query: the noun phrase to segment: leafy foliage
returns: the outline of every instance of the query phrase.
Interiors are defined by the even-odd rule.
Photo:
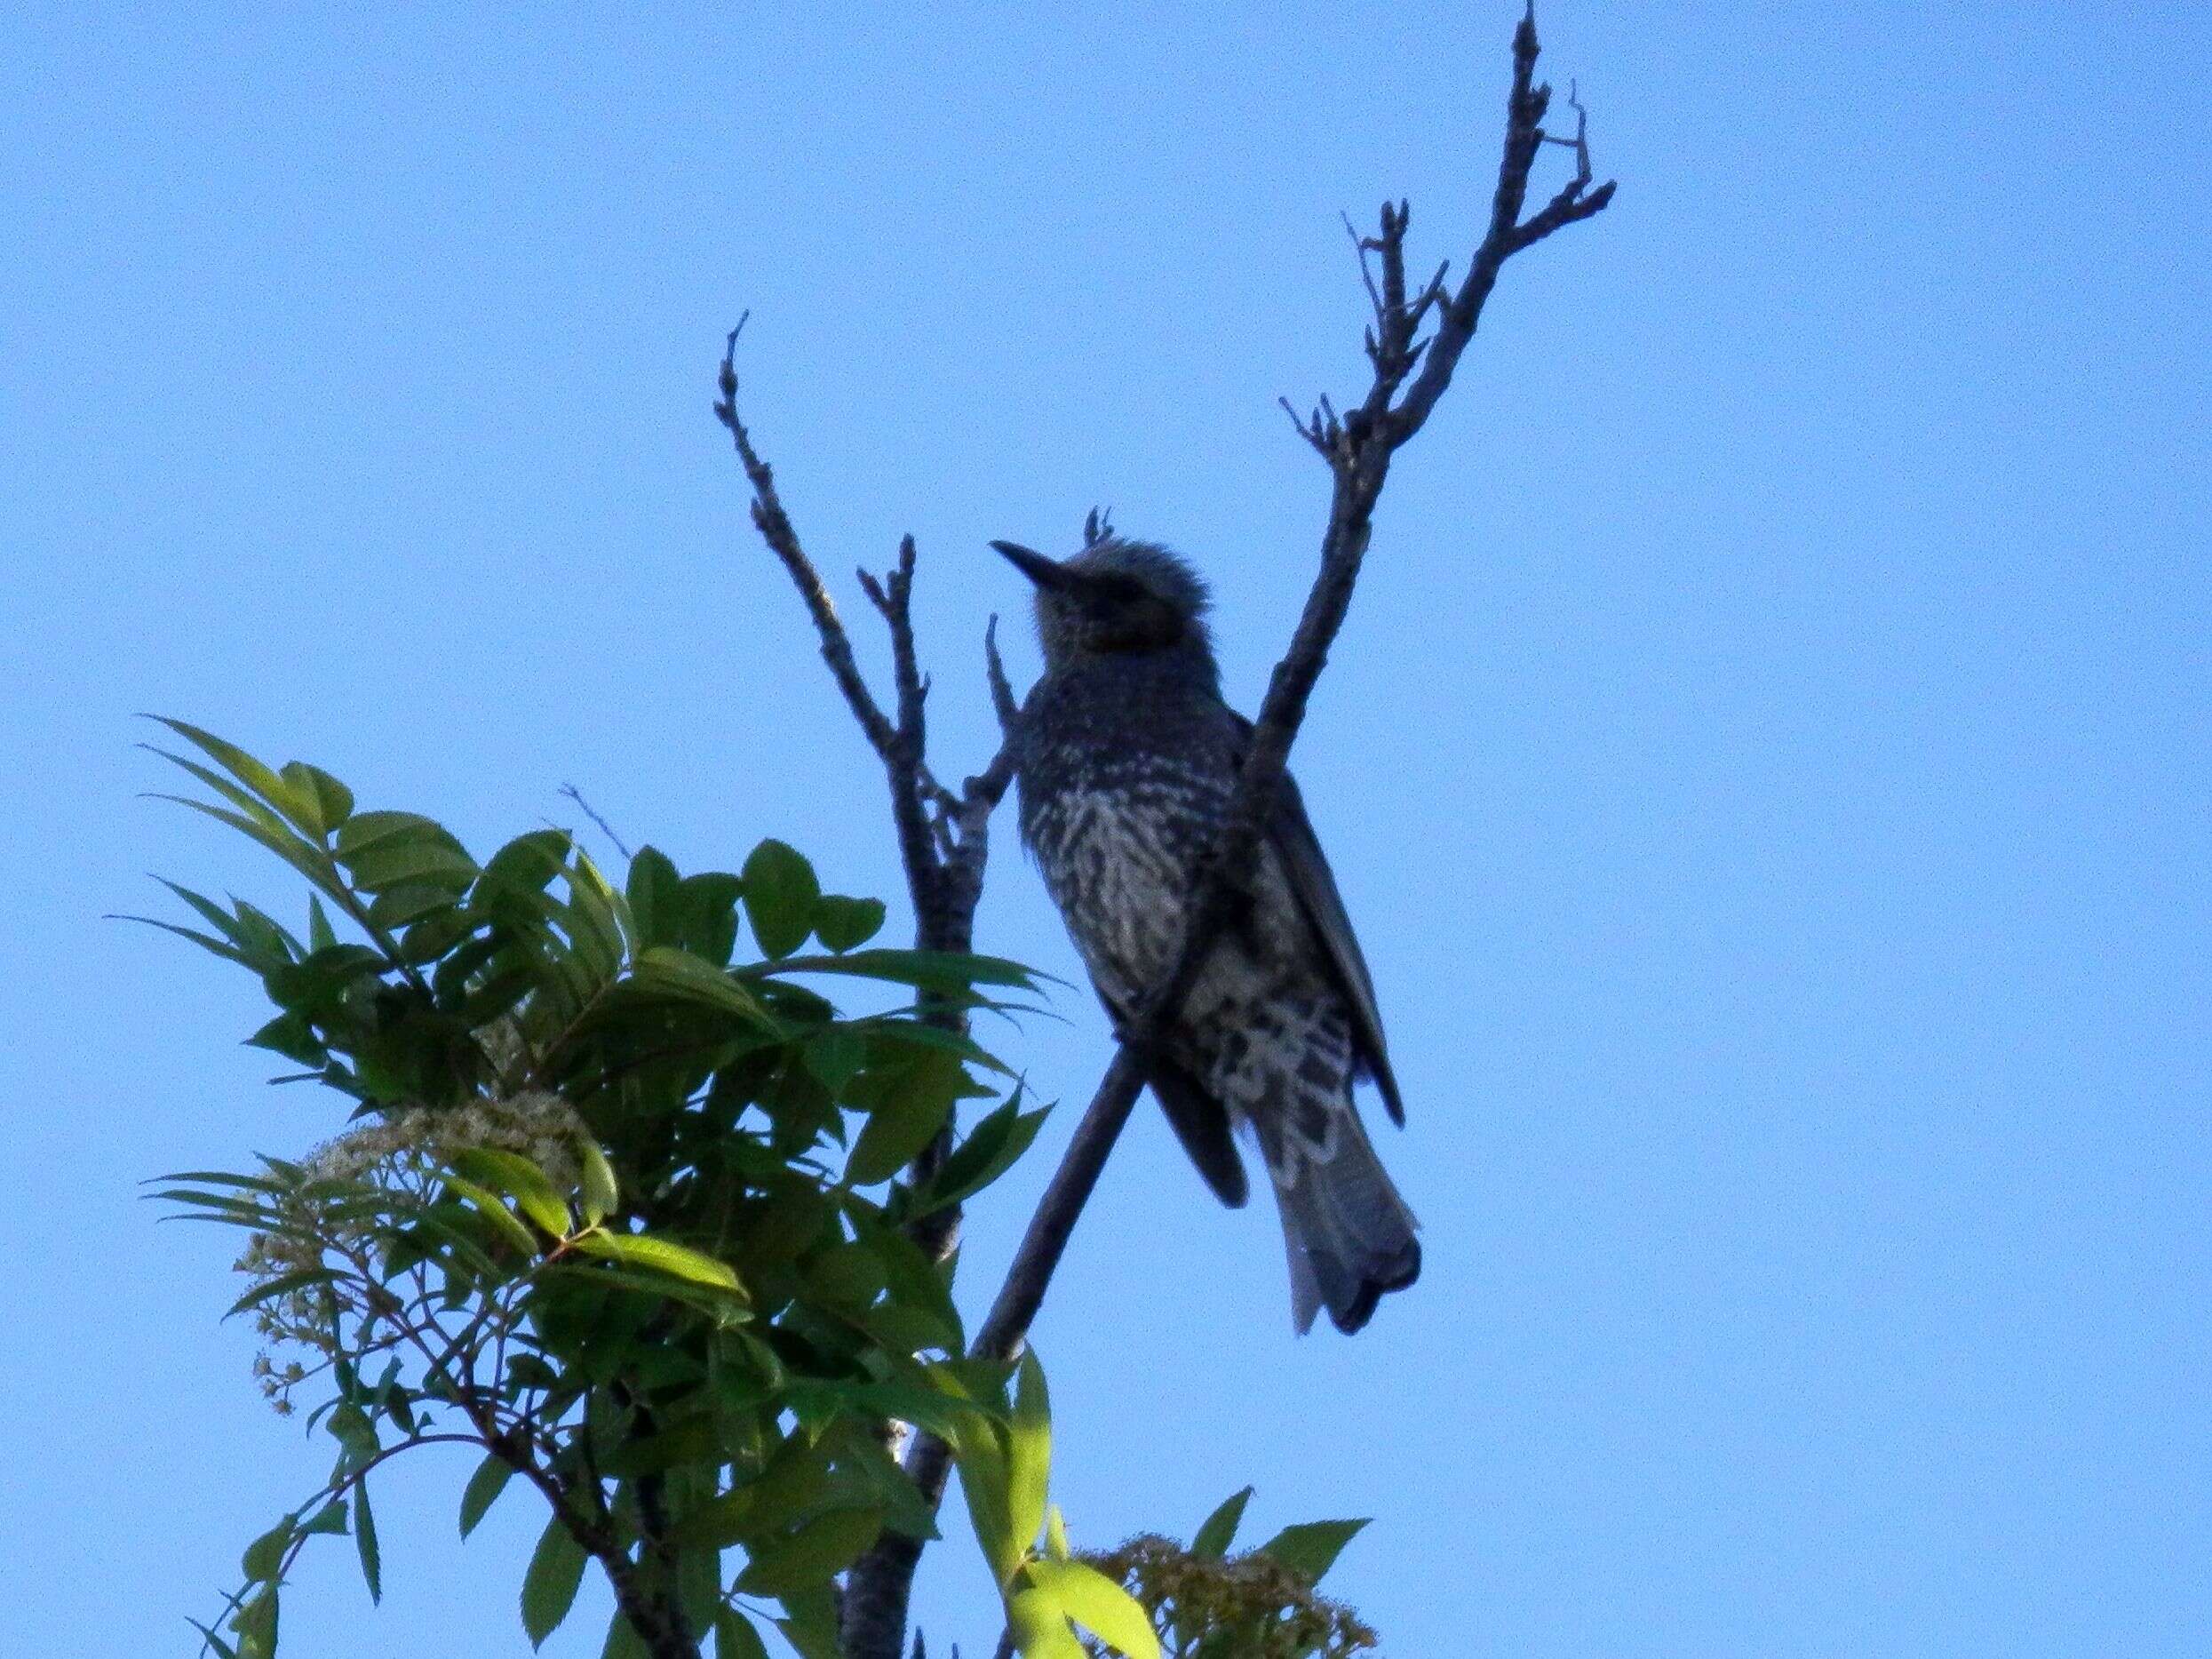
[[[1367,1524],[1364,1519],[1321,1521],[1289,1526],[1255,1550],[1233,1557],[1228,1553],[1253,1492],[1249,1486],[1225,1501],[1200,1527],[1190,1547],[1152,1534],[1132,1538],[1114,1551],[1083,1558],[1097,1573],[1130,1594],[1147,1613],[1168,1659],[1342,1659],[1376,1646],[1375,1634],[1348,1608],[1316,1594],[1317,1585],[1346,1543]],[[1094,1642],[1085,1651],[1102,1651]]]
[[[879,903],[827,894],[795,849],[764,841],[737,873],[688,874],[647,848],[618,890],[562,831],[526,833],[481,862],[429,817],[356,808],[351,790],[313,766],[269,767],[207,731],[165,721],[197,754],[164,753],[207,793],[180,799],[275,853],[313,889],[302,934],[253,906],[171,887],[200,925],[154,921],[256,973],[277,1012],[250,1038],[350,1103],[354,1125],[303,1159],[165,1177],[158,1194],[192,1217],[243,1228],[248,1288],[232,1312],[252,1315],[268,1346],[256,1369],[280,1411],[298,1407],[338,1447],[329,1482],[249,1546],[224,1618],[200,1629],[208,1652],[246,1659],[276,1651],[281,1588],[307,1538],[351,1532],[372,1595],[382,1590],[369,1478],[388,1457],[423,1443],[473,1441],[486,1456],[459,1499],[464,1536],[520,1477],[551,1509],[519,1594],[523,1630],[534,1645],[561,1623],[592,1562],[608,1573],[619,1603],[609,1652],[762,1652],[756,1620],[769,1618],[808,1659],[835,1654],[833,1579],[885,1530],[935,1536],[931,1508],[885,1448],[889,1418],[939,1428],[955,1446],[978,1535],[1016,1614],[1046,1631],[1025,1653],[1078,1652],[1067,1618],[1147,1659],[1158,1650],[1142,1613],[1111,1581],[1070,1557],[1056,1514],[1041,1555],[1050,1432],[1041,1370],[967,1360],[949,1271],[909,1240],[903,1223],[986,1187],[1030,1144],[1044,1113],[984,1080],[1006,1070],[946,1018],[1032,988],[1026,970],[997,959],[862,947],[883,920]],[[804,979],[831,974],[919,994],[921,1007],[846,1017]],[[917,1192],[893,1178],[968,1097],[996,1100]],[[748,929],[761,957],[738,957]]]

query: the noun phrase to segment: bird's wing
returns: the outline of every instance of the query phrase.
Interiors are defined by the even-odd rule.
[[[1330,868],[1307,815],[1294,779],[1285,773],[1269,829],[1269,838],[1300,904],[1322,945],[1351,1011],[1356,1054],[1376,1083],[1391,1120],[1402,1127],[1404,1121],[1403,1105],[1390,1065],[1372,979]],[[1249,743],[1250,722],[1237,716],[1241,735]]]

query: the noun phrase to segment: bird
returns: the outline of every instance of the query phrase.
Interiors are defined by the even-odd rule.
[[[1208,624],[1209,590],[1190,565],[1166,547],[1101,529],[1064,562],[1007,540],[990,543],[1032,583],[1044,671],[1021,707],[1013,732],[1020,830],[1109,1016],[1124,1030],[1176,962],[1198,873],[1225,824],[1253,727],[1224,702]],[[1253,1139],[1274,1190],[1288,1256],[1293,1326],[1304,1335],[1322,1307],[1348,1336],[1366,1325],[1382,1295],[1412,1285],[1421,1265],[1416,1219],[1377,1157],[1353,1097],[1356,1080],[1372,1080],[1394,1122],[1404,1122],[1369,971],[1294,781],[1285,774],[1268,821],[1252,881],[1156,1046],[1145,1080],[1200,1176],[1226,1206],[1242,1207],[1250,1191],[1234,1130]]]

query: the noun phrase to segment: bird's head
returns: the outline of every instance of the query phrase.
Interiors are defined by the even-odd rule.
[[[990,544],[1029,578],[1035,587],[1038,636],[1048,672],[1086,659],[1150,654],[1173,654],[1214,675],[1211,641],[1203,618],[1209,601],[1205,584],[1182,559],[1160,546],[1108,535],[1065,561],[1056,561],[1008,541]]]

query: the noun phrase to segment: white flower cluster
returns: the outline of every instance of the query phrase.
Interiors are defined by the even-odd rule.
[[[589,1132],[569,1103],[548,1091],[532,1090],[503,1097],[481,1096],[457,1108],[413,1107],[359,1125],[318,1147],[300,1162],[298,1181],[267,1200],[283,1217],[278,1228],[253,1233],[234,1266],[257,1288],[300,1271],[329,1269],[335,1276],[329,1283],[305,1285],[267,1298],[258,1306],[255,1328],[272,1347],[288,1344],[306,1348],[330,1362],[342,1352],[344,1320],[396,1306],[391,1293],[362,1272],[377,1224],[358,1204],[363,1191],[426,1198],[441,1167],[466,1149],[491,1149],[519,1154],[541,1168],[559,1188],[573,1191],[580,1177],[578,1146]],[[279,1365],[266,1352],[256,1360],[254,1374],[280,1414],[290,1413],[290,1388],[308,1374],[296,1360]]]

